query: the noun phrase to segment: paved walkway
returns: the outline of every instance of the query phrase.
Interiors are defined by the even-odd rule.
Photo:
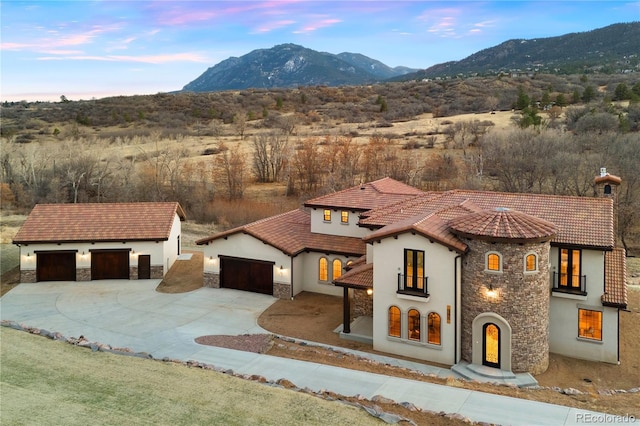
[[[89,340],[148,353],[155,358],[166,357],[183,360],[193,360],[231,369],[240,374],[257,374],[271,381],[285,378],[300,387],[318,391],[324,389],[348,396],[359,394],[368,399],[380,395],[398,402],[409,402],[420,408],[437,412],[457,413],[479,422],[518,425],[563,425],[582,424],[587,416],[603,416],[602,414],[567,407],[500,396],[474,391],[318,364],[228,349],[199,345],[193,339],[203,335],[232,335],[266,333],[257,323],[258,316],[276,300],[270,296],[232,290],[202,288],[192,292],[180,294],[165,294],[154,291],[160,280],[131,281],[58,282],[50,283],[21,284],[0,299],[0,318],[60,333],[68,337],[78,337],[82,335]]]

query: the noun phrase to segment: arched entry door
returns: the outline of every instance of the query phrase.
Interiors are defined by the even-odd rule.
[[[500,368],[500,329],[495,323],[486,323],[483,327],[483,353],[482,364],[494,368]]]

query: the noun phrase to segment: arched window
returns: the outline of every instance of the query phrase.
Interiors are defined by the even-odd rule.
[[[332,264],[333,270],[333,280],[337,279],[338,278],[342,275],[342,263],[339,259],[335,259]]]
[[[415,340],[420,341],[420,315],[419,311],[415,309],[411,309],[408,313],[408,336],[410,340]]]
[[[427,343],[439,345],[441,344],[441,320],[440,315],[434,312],[428,313],[428,338]]]
[[[401,314],[400,309],[396,306],[391,306],[388,311],[388,335],[394,337],[401,337]]]
[[[486,270],[491,271],[502,271],[501,257],[499,253],[491,252],[486,255]]]
[[[533,253],[530,253],[525,256],[525,272],[534,272],[538,270],[538,266],[537,255]]]
[[[328,262],[326,258],[322,257],[319,261],[319,280],[322,281],[328,281]]]

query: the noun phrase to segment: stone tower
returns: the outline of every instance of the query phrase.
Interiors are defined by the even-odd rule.
[[[465,241],[469,249],[462,262],[462,328],[461,343],[462,359],[472,364],[488,366],[516,372],[542,373],[548,368],[549,356],[549,263],[550,241],[557,232],[554,224],[536,217],[505,208],[499,208],[472,213],[458,218],[449,223],[453,232]],[[500,349],[492,357],[488,351],[491,342]],[[498,334],[497,345],[487,334],[491,329]]]

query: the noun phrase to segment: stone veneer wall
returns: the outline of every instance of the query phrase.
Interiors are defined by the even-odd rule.
[[[462,273],[462,331],[461,342],[462,358],[468,362],[472,361],[472,321],[481,313],[494,312],[508,321],[512,329],[511,364],[513,372],[527,372],[538,374],[547,370],[549,361],[549,260],[550,242],[520,244],[495,243],[479,240],[465,240],[470,249],[463,260]],[[499,252],[502,257],[502,273],[485,272],[485,254],[491,251]],[[538,272],[524,274],[524,259],[526,254],[532,252],[538,254]],[[490,283],[497,292],[497,298],[489,299],[485,292]]]
[[[21,270],[20,275],[20,282],[23,283],[35,283],[37,280],[36,270]]]
[[[209,288],[220,288],[220,275],[215,273],[205,272],[203,276],[203,286]]]
[[[164,276],[164,267],[161,265],[152,265],[150,268],[150,275],[151,279],[162,279]]]
[[[274,281],[273,288],[273,296],[280,299],[284,299],[287,300],[291,298],[291,285],[287,283],[275,282]]]
[[[76,281],[90,281],[91,279],[91,268],[77,268],[76,271]]]
[[[373,297],[368,295],[365,290],[353,290],[353,294],[352,315],[354,319],[360,316],[373,316]]]

